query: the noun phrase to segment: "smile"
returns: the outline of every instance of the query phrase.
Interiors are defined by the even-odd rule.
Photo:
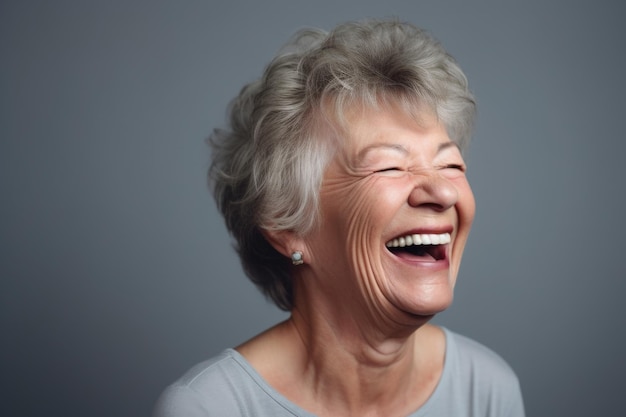
[[[412,234],[392,239],[386,243],[386,247],[395,255],[403,257],[407,256],[424,258],[425,257],[434,260],[441,260],[446,258],[445,245],[451,242],[451,237],[449,233],[443,233],[441,234]]]
[[[437,245],[450,243],[451,237],[449,233],[445,233],[441,234],[414,234],[396,238],[386,243],[387,248],[393,248],[410,246],[415,245]]]

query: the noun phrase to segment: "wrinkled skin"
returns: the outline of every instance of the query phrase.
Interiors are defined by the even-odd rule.
[[[320,192],[320,225],[304,236],[285,231],[266,231],[266,238],[286,257],[296,250],[303,251],[304,264],[293,267],[295,295],[291,318],[236,348],[270,384],[291,401],[318,415],[346,416],[383,415],[407,415],[422,406],[435,389],[443,370],[445,339],[442,330],[426,324],[433,316],[450,305],[461,258],[474,215],[474,199],[465,174],[465,165],[459,150],[450,140],[444,127],[428,112],[417,120],[394,108],[376,111],[358,108],[347,116],[347,130],[340,140],[342,145],[326,170]],[[392,239],[411,234],[435,234],[450,233],[450,243],[423,251],[392,251],[385,245]]]
[[[447,308],[452,301],[454,287],[462,255],[474,215],[475,207],[473,195],[465,174],[465,164],[458,148],[451,142],[443,125],[431,114],[423,114],[419,121],[402,112],[360,109],[348,116],[348,127],[342,146],[326,171],[320,194],[321,226],[305,236],[291,242],[295,249],[304,249],[307,266],[300,271],[296,309],[299,301],[315,305],[315,310],[331,321],[351,321],[359,327],[366,323],[387,336],[393,336],[396,331],[413,331],[437,313]],[[443,259],[435,259],[431,256],[395,255],[384,245],[391,239],[412,233],[436,233],[450,232],[452,240],[445,248]]]

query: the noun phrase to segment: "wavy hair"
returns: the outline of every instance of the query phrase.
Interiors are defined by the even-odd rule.
[[[318,223],[318,196],[324,171],[337,145],[337,136],[328,133],[340,131],[346,110],[354,105],[379,106],[393,103],[416,115],[427,106],[445,126],[451,139],[464,149],[469,142],[475,110],[475,101],[468,87],[467,79],[455,61],[433,37],[417,27],[394,20],[370,20],[342,24],[329,32],[316,29],[300,30],[281,50],[266,68],[261,78],[245,86],[229,106],[230,124],[228,129],[216,129],[208,140],[212,150],[212,162],[209,172],[209,181],[217,204],[233,237],[246,274],[280,309],[291,310],[293,302],[293,287],[290,261],[274,249],[263,236],[262,230],[290,230],[303,235]]]

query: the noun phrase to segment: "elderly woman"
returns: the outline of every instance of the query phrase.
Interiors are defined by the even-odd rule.
[[[439,43],[418,28],[392,20],[342,24],[329,33],[311,29],[299,32],[266,69],[261,79],[246,86],[232,104],[229,131],[217,131],[211,138],[214,159],[209,173],[217,203],[234,238],[247,276],[280,308],[290,312],[290,318],[237,347],[198,365],[165,391],[156,407],[156,416],[470,416],[515,417],[525,415],[517,377],[501,358],[480,344],[427,322],[450,305],[461,259],[476,209],[462,154],[470,137],[475,104],[464,74]]]

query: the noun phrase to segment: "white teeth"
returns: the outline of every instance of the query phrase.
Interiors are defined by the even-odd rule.
[[[394,239],[386,243],[386,247],[402,247],[414,245],[434,245],[445,244],[450,243],[451,237],[449,233],[445,233],[441,234],[414,234]]]

